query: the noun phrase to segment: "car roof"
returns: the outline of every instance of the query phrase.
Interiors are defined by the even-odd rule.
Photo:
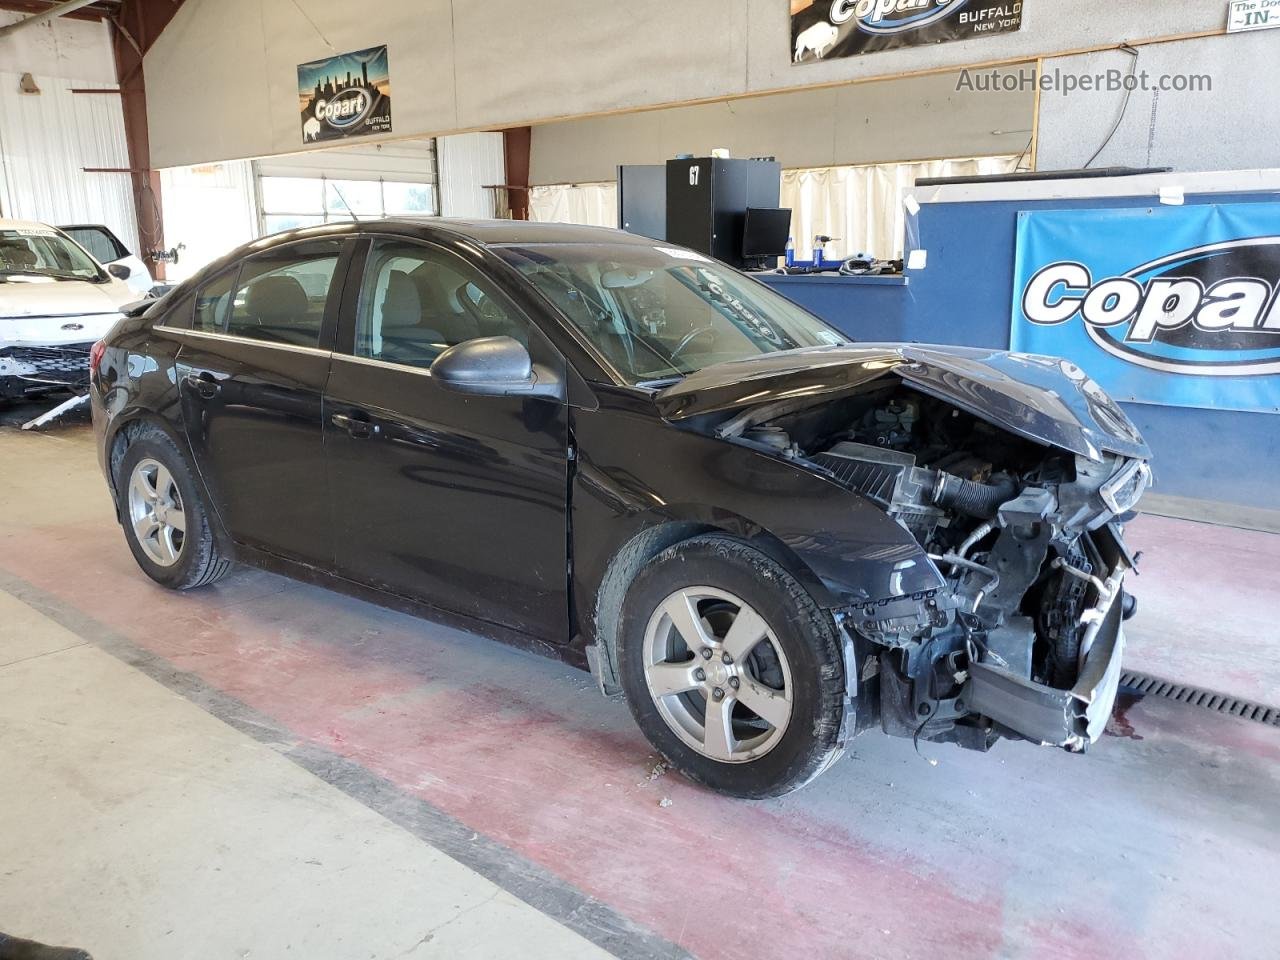
[[[57,228],[48,224],[36,221],[17,219],[0,218],[0,230],[28,230],[51,231]]]
[[[301,228],[263,237],[245,247],[246,252],[255,252],[283,243],[312,238],[373,234],[377,233],[425,239],[464,239],[481,246],[559,243],[650,245],[656,241],[614,229],[571,224],[491,219],[432,218],[415,219],[388,218]]]

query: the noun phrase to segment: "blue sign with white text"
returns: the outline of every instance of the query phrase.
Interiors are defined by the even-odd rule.
[[[1162,206],[1151,209],[1071,210],[1019,213],[1011,342],[1013,351],[1064,357],[1080,365],[1117,400],[1225,410],[1280,412],[1280,203]]]

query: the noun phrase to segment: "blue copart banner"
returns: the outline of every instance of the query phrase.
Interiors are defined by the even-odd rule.
[[[1019,212],[1011,345],[1014,351],[1065,357],[1079,364],[1117,400],[1226,410],[1280,412],[1280,203],[1162,206],[1149,209]]]

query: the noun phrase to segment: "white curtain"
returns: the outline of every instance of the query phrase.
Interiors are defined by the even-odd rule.
[[[918,178],[1001,174],[1016,170],[1018,156],[989,157],[889,164],[796,169],[783,170],[781,190],[781,207],[792,209],[792,234],[798,259],[811,259],[814,236],[823,235],[834,238],[827,246],[828,257],[866,253],[884,259],[902,257],[906,216],[902,202],[903,191],[912,188]]]
[[[530,191],[530,220],[544,222],[558,222],[618,228],[617,205],[617,183],[612,181],[575,184],[562,184],[532,187]]]

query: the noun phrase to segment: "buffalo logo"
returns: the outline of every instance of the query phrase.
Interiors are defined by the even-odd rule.
[[[318,100],[315,105],[315,116],[336,129],[344,130],[360,123],[369,114],[376,100],[369,90],[361,87],[352,87],[339,92],[330,100]]]
[[[1089,337],[1104,351],[1139,366],[1171,373],[1222,376],[1262,375],[1280,372],[1280,236],[1241,239],[1193,248],[1147,263],[1121,276],[1095,279],[1086,265],[1073,261],[1055,262],[1039,270],[1027,284],[1022,297],[1022,312],[1031,323],[1050,326],[1080,319]]]
[[[842,24],[856,18],[858,29],[867,33],[881,35],[897,34],[920,28],[950,16],[965,7],[970,0],[833,0],[830,18],[834,24]]]

